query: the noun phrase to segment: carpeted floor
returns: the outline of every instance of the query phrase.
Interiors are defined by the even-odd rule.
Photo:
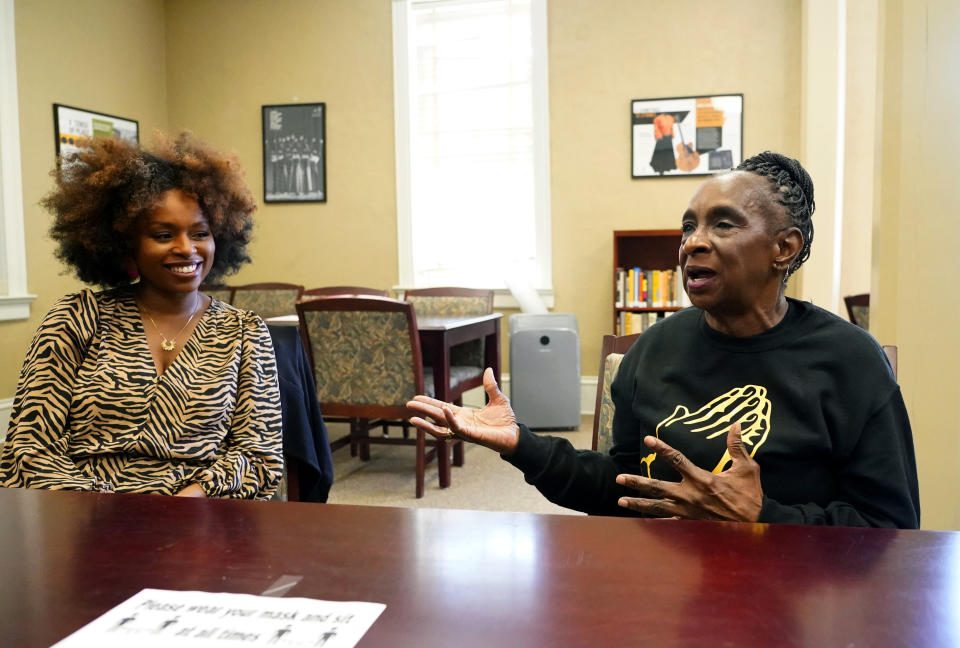
[[[426,472],[425,496],[419,500],[415,498],[414,447],[371,445],[371,461],[365,462],[350,456],[349,448],[342,448],[334,453],[335,480],[328,499],[329,503],[408,507],[446,508],[545,513],[580,514],[550,503],[534,488],[526,483],[519,471],[488,449],[466,444],[464,467],[452,467],[451,486],[446,489],[439,489],[437,463],[428,464]],[[550,433],[565,437],[577,448],[590,448],[593,416],[584,416],[578,431]],[[330,438],[338,438],[345,433],[345,424],[329,424]],[[391,434],[401,435],[399,428],[391,430]]]

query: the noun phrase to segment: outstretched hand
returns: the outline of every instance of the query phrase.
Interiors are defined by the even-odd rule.
[[[681,453],[656,437],[645,436],[644,443],[679,472],[682,478],[679,483],[647,478],[641,476],[622,474],[617,477],[617,483],[640,491],[645,497],[624,497],[619,500],[620,506],[652,516],[702,520],[757,521],[762,507],[763,494],[760,481],[760,467],[747,452],[741,438],[740,423],[733,423],[727,435],[727,448],[732,461],[730,468],[718,474],[711,473],[696,466]]]
[[[516,448],[519,430],[514,413],[508,400],[499,389],[493,375],[492,369],[487,368],[483,375],[483,385],[489,401],[482,409],[461,407],[422,395],[415,396],[413,400],[406,403],[406,407],[422,415],[410,419],[411,424],[439,439],[460,438],[489,448],[504,454],[510,454]]]

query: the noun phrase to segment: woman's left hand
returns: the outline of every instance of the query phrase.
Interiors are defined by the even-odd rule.
[[[186,497],[205,498],[206,496],[205,491],[197,484],[190,484],[174,495],[178,497]]]
[[[622,474],[617,477],[617,483],[636,489],[647,497],[622,497],[618,502],[620,506],[655,517],[668,517],[687,519],[757,522],[762,506],[763,497],[759,466],[747,452],[741,439],[739,423],[734,423],[727,434],[727,448],[732,461],[730,468],[716,475],[696,466],[681,453],[656,437],[646,436],[643,442],[659,456],[667,461],[681,474],[681,482],[670,482],[633,475]]]

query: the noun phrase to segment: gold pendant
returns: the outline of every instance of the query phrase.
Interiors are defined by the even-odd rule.
[[[160,345],[163,351],[173,351],[175,348],[175,340],[168,340],[161,336],[161,340]]]

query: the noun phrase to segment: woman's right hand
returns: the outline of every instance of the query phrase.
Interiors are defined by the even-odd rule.
[[[489,401],[481,410],[457,406],[425,396],[419,395],[412,400],[406,403],[407,407],[436,422],[419,417],[412,417],[409,423],[439,439],[459,438],[481,445],[506,455],[510,455],[517,446],[519,430],[514,413],[507,398],[500,391],[494,378],[492,369],[486,368],[483,377],[483,385]]]

